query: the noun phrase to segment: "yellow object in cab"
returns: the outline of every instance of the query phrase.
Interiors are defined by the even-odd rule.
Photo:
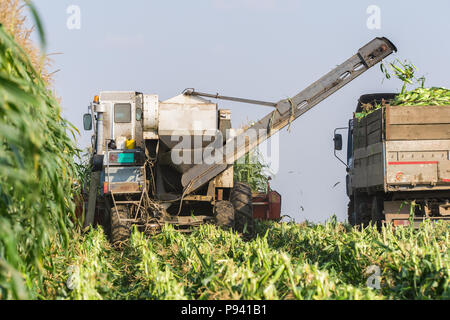
[[[130,150],[135,149],[135,140],[131,139],[127,139],[126,142],[126,149]]]

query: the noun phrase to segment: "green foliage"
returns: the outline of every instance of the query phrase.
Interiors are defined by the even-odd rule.
[[[0,25],[0,299],[22,299],[36,296],[43,281],[43,252],[52,237],[61,236],[64,243],[68,243],[70,238],[68,228],[72,227],[68,214],[74,211],[72,196],[73,178],[76,174],[73,158],[78,152],[67,133],[77,130],[61,117],[61,110],[56,100],[32,65],[27,55],[14,41],[12,37]]]
[[[391,101],[391,105],[426,106],[437,105],[435,106],[444,105],[450,105],[450,90],[443,88],[438,88],[434,87],[430,88],[424,88],[425,79],[424,75],[418,79],[415,75],[417,68],[412,64],[406,61],[403,64],[398,58],[388,64],[389,68],[393,71],[396,78],[402,81],[403,84],[401,93],[397,95],[393,101]],[[381,69],[387,79],[391,79],[391,74],[386,66],[382,63]],[[406,87],[409,85],[413,85],[415,83],[419,86],[411,91],[406,91]]]
[[[424,88],[425,79],[424,75],[418,79],[415,75],[417,68],[412,64],[406,61],[402,63],[398,58],[386,66],[383,62],[381,65],[381,69],[387,80],[392,78],[391,71],[395,77],[403,82],[401,93],[397,94],[395,98],[391,101],[385,101],[394,106],[439,106],[450,105],[450,90],[445,88],[432,87],[430,88]],[[374,103],[369,103],[362,106],[362,112],[356,113],[354,118],[361,119],[378,109],[382,108],[382,104]],[[413,90],[407,91],[406,89],[408,85],[412,85],[415,83],[419,86]]]
[[[408,106],[439,106],[450,105],[450,89],[431,87],[433,88],[417,88],[413,90],[397,95],[391,104],[394,105],[400,106],[404,105]]]
[[[361,230],[339,223],[334,219],[323,225],[264,222],[257,225],[257,237],[250,241],[244,241],[237,233],[223,230],[212,225],[203,225],[189,235],[178,232],[171,226],[166,226],[161,234],[148,238],[134,229],[129,242],[121,252],[112,249],[100,230],[93,230],[83,238],[75,238],[70,247],[70,253],[58,258],[57,250],[53,260],[57,262],[56,273],[49,268],[48,278],[62,285],[50,291],[46,298],[84,299],[246,299],[449,299],[450,262],[448,257],[449,235],[449,224],[425,222],[418,231],[407,227],[394,228],[387,226],[380,231],[371,227]],[[78,283],[85,283],[68,293],[65,284],[70,277],[66,267],[78,265],[79,274]],[[380,267],[380,289],[374,289],[367,286],[371,266]]]
[[[370,114],[376,110],[380,109],[382,106],[381,104],[375,103],[373,105],[369,103],[370,104],[364,104],[362,107],[362,112],[356,113],[355,114],[355,118],[357,118],[359,120],[365,117]]]
[[[263,158],[258,149],[255,149],[247,154],[239,160],[235,162],[234,167],[234,180],[237,181],[247,183],[251,188],[253,192],[260,192],[265,193],[268,189],[268,184],[270,175],[269,166],[265,163]]]
[[[413,84],[414,82],[419,83],[422,89],[426,80],[424,76],[417,78],[415,77],[415,73],[418,69],[411,63],[406,61],[402,62],[398,59],[396,59],[392,62],[388,63],[388,67],[383,62],[380,66],[381,70],[384,74],[387,79],[391,79],[391,75],[389,69],[393,72],[395,77],[400,80],[401,80],[403,84],[401,92],[402,94],[406,92],[406,87]]]

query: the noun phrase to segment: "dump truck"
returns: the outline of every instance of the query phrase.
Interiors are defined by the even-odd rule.
[[[349,199],[348,212],[348,221],[353,225],[367,225],[371,223],[378,225],[387,222],[396,226],[413,224],[416,228],[424,219],[439,220],[450,220],[450,106],[399,106],[389,105],[396,95],[395,93],[379,93],[360,96],[353,118],[349,120],[348,127],[336,129],[334,137],[335,152],[343,149],[342,134],[337,133],[341,130],[347,130],[347,161],[340,159],[347,169],[346,188]],[[365,115],[363,108],[368,105],[382,107]]]
[[[121,243],[129,237],[131,227],[135,226],[140,230],[151,234],[159,232],[164,225],[172,224],[180,231],[190,231],[193,227],[206,223],[212,223],[222,227],[232,228],[244,234],[251,234],[253,230],[253,197],[249,186],[234,180],[233,164],[264,141],[290,124],[313,107],[395,51],[395,47],[387,38],[375,38],[351,57],[292,98],[284,99],[276,103],[204,93],[189,89],[171,99],[160,101],[158,95],[135,92],[104,91],[95,97],[83,119],[85,130],[93,130],[91,162],[92,170],[85,221],[86,227],[94,222],[96,209],[101,209],[103,213],[102,223],[109,234],[113,243]],[[259,105],[273,109],[270,113],[244,130],[232,130],[230,110],[218,108],[217,104],[205,98],[219,99]],[[265,201],[263,197],[257,201],[259,206],[277,202],[274,193],[271,201]],[[261,218],[268,215],[267,210],[263,209],[257,214]]]

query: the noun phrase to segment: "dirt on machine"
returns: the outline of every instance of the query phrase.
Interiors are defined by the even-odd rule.
[[[295,96],[275,103],[203,93],[190,89],[168,100],[160,101],[158,95],[129,91],[103,91],[96,96],[83,120],[85,129],[93,130],[91,159],[92,169],[86,210],[85,225],[92,225],[96,219],[103,225],[114,244],[127,240],[133,226],[144,232],[151,234],[158,233],[164,225],[171,224],[181,232],[189,232],[194,227],[206,223],[234,229],[250,236],[254,230],[254,219],[273,219],[279,217],[282,196],[269,189],[267,194],[255,195],[247,184],[234,181],[233,164],[242,157],[332,94],[382,60],[397,49],[387,38],[376,38],[359,49],[357,53]],[[218,108],[217,104],[206,98],[249,103],[272,109],[269,114],[244,130],[232,129],[230,110]]]

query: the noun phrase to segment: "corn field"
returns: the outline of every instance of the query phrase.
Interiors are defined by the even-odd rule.
[[[259,223],[256,237],[250,241],[244,241],[239,234],[209,225],[202,226],[189,235],[182,234],[168,225],[160,235],[149,238],[134,230],[129,242],[120,251],[111,248],[101,229],[92,230],[85,236],[77,236],[71,241],[70,250],[62,250],[60,245],[54,244],[49,249],[45,266],[46,274],[42,295],[47,299],[212,299],[248,299],[252,300],[271,299],[450,299],[449,281],[450,263],[448,255],[449,229],[445,223],[426,222],[420,229],[383,227],[382,231],[369,227],[361,231],[333,220],[324,225],[281,223]],[[370,285],[372,267],[379,270],[379,288]]]
[[[117,299],[420,299],[449,299],[449,225],[442,223],[425,222],[419,230],[386,226],[381,231],[372,226],[362,230],[331,220],[323,225],[266,222],[257,224],[256,237],[246,241],[238,233],[208,225],[201,226],[188,235],[180,233],[167,225],[161,234],[149,237],[134,230],[129,241],[119,250],[112,248],[101,227],[82,231],[73,215],[74,201],[87,169],[73,160],[79,155],[72,138],[77,130],[62,118],[58,101],[49,89],[49,77],[44,67],[48,63],[29,42],[29,30],[24,29],[18,0],[0,0],[0,165],[0,299],[69,299],[82,300]],[[237,171],[238,179],[254,183],[253,190],[263,190],[267,184],[267,176],[261,174],[262,164],[257,163],[255,168],[245,161]],[[28,2],[45,45],[39,20],[32,5]]]

